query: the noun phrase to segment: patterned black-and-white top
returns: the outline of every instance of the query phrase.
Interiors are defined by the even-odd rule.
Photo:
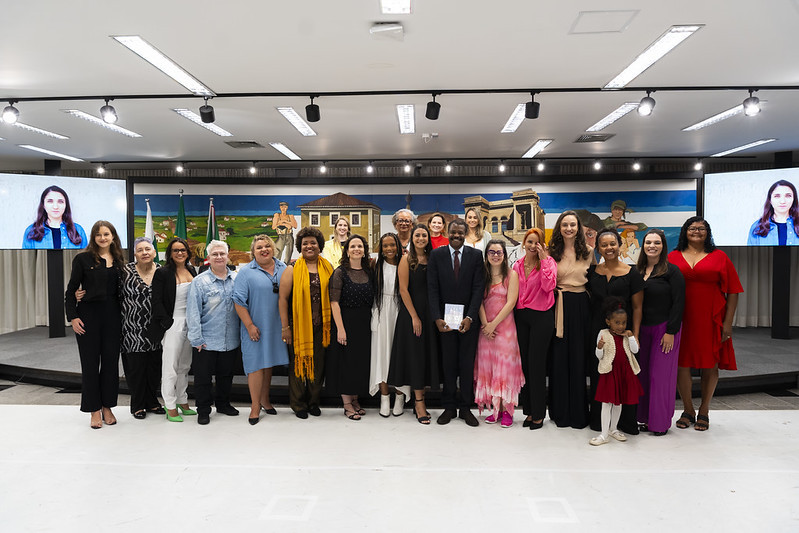
[[[152,317],[152,287],[146,284],[136,270],[135,263],[131,262],[125,265],[123,269],[122,294],[122,351],[126,353],[154,351],[161,347],[160,342],[154,342],[147,338],[146,332]]]

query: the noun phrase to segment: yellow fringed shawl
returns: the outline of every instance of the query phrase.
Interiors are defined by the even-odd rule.
[[[294,369],[295,377],[315,381],[313,357],[313,327],[310,291],[310,277],[306,261],[302,257],[295,261],[293,272],[293,296],[292,300],[293,338],[295,357]],[[323,333],[323,346],[326,347],[330,344],[331,314],[328,285],[333,269],[329,261],[320,256],[317,263],[317,268],[320,280],[322,307]]]

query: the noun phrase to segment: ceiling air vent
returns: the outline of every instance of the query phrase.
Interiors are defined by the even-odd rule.
[[[591,143],[604,142],[611,138],[615,136],[615,134],[584,134],[577,138],[574,142],[577,143]]]
[[[234,148],[240,149],[257,148],[264,148],[264,146],[255,141],[227,141],[224,143]]]

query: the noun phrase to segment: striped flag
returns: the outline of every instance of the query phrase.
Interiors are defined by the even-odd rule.
[[[217,225],[216,221],[215,212],[213,201],[213,197],[211,197],[210,200],[209,210],[207,223],[206,244],[206,249],[205,256],[207,260],[207,247],[211,240],[219,240],[219,234]]]
[[[185,211],[184,204],[183,195],[183,191],[181,188],[179,199],[179,205],[175,231],[175,236],[187,240],[187,232]]]
[[[146,220],[144,236],[152,241],[152,244],[155,251],[155,261],[160,263],[160,257],[157,245],[157,241],[155,236],[154,227],[151,209],[149,199],[145,199],[147,207],[146,216]]]

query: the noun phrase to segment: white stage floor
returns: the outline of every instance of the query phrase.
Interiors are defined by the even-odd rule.
[[[193,416],[180,425],[152,415],[143,421],[133,420],[122,405],[114,410],[120,423],[97,430],[89,429],[89,417],[72,405],[0,405],[3,429],[0,441],[0,531],[7,533],[34,531],[267,531],[517,531],[732,531],[799,532],[799,411],[712,411],[709,432],[671,429],[665,437],[643,435],[597,447],[589,446],[590,430],[557,429],[551,422],[535,432],[521,427],[521,412],[510,430],[484,424],[472,429],[458,419],[446,426],[421,427],[408,410],[401,418],[381,419],[373,409],[361,422],[346,421],[340,409],[325,409],[319,419],[299,420],[286,408],[249,427],[246,407],[238,418],[213,414],[209,426],[199,426]]]

